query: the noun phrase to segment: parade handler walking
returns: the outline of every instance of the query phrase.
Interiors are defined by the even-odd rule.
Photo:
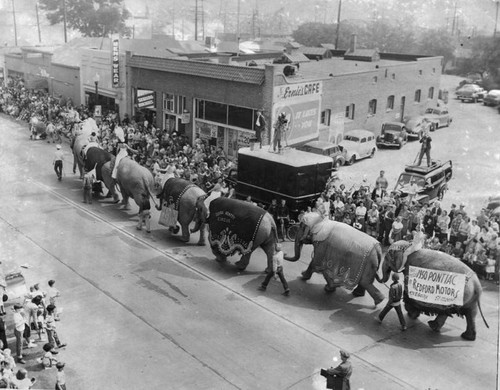
[[[403,288],[399,281],[399,276],[397,273],[393,273],[392,276],[393,283],[391,285],[389,289],[389,295],[387,304],[383,310],[380,313],[378,317],[379,322],[381,323],[389,311],[394,308],[396,310],[401,326],[402,331],[405,331],[407,328],[405,320],[401,308],[401,301],[403,294]]]
[[[56,145],[56,151],[54,154],[54,161],[53,159],[54,171],[55,171],[59,181],[63,180],[62,179],[63,164],[64,158],[61,145],[57,144],[59,145]]]

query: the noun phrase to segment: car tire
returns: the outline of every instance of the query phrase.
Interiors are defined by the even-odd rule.
[[[473,98],[473,103],[477,103],[478,102],[478,98]]]
[[[352,156],[351,157],[349,161],[349,165],[353,165],[356,161],[356,156],[354,155]]]
[[[341,162],[340,159],[337,159],[334,163],[334,168],[337,169],[343,164]]]
[[[371,158],[373,158],[375,154],[376,150],[377,149],[373,148],[369,156]]]

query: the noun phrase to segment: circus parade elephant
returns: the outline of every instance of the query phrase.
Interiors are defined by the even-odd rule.
[[[162,207],[173,207],[177,212],[177,220],[182,230],[182,241],[188,242],[190,238],[190,232],[189,227],[192,221],[195,220],[196,204],[199,198],[206,198],[206,193],[202,189],[189,181],[179,178],[170,178],[165,183],[159,196],[160,200],[157,210],[162,210]],[[200,231],[200,235],[198,245],[205,245],[205,223],[198,218],[192,232]],[[180,230],[177,224],[169,226],[169,230],[175,234]]]
[[[111,166],[114,164],[115,156],[108,152],[98,147],[89,147],[86,153],[86,158],[83,167],[85,171],[89,171],[95,168],[97,180],[104,182],[109,191],[109,195],[112,196],[115,203],[119,203],[119,197],[116,190],[115,182],[111,176],[112,170]]]
[[[267,270],[272,270],[272,258],[276,252],[276,245],[278,241],[276,225],[272,216],[263,209],[248,202],[222,197],[211,200],[208,210],[203,198],[199,198],[196,205],[197,211],[196,218],[208,223],[209,241],[212,250],[218,262],[223,262],[230,256],[238,252],[243,257],[235,264],[239,270],[245,270],[249,263],[253,251],[260,247],[267,255]]]
[[[88,118],[81,123],[75,125],[72,136],[71,146],[73,153],[74,160],[73,167],[73,173],[76,173],[76,168],[78,167],[80,175],[80,179],[83,179],[86,154],[87,150],[92,146],[98,147],[97,143],[90,143],[89,138],[92,132],[98,132],[98,128],[96,123],[93,118]]]
[[[383,275],[382,282],[386,282],[389,278],[391,272],[404,272],[404,292],[403,297],[405,308],[410,318],[415,319],[422,313],[429,315],[436,315],[435,319],[427,322],[431,329],[438,332],[443,326],[448,317],[455,315],[466,317],[467,328],[460,336],[467,340],[475,340],[476,336],[475,318],[479,309],[486,326],[489,327],[481,311],[480,302],[482,288],[477,276],[468,266],[457,259],[443,252],[427,249],[421,249],[409,255],[405,264],[403,264],[403,252],[410,244],[405,241],[397,241],[391,245],[385,256],[382,268]]]
[[[363,296],[367,290],[376,305],[384,300],[384,296],[373,284],[378,277],[377,271],[382,259],[382,251],[378,241],[366,234],[344,223],[324,219],[316,212],[305,213],[295,240],[295,253],[293,257],[285,256],[285,260],[292,261],[299,261],[303,244],[313,244],[314,249],[312,259],[307,270],[302,273],[304,281],[310,279],[314,272],[321,273],[326,281],[325,291],[332,292],[338,287],[342,287],[352,290],[354,295]]]

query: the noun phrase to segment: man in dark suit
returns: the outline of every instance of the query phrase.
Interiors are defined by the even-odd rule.
[[[255,122],[255,127],[256,139],[259,144],[260,142],[260,148],[262,148],[262,132],[265,131],[266,127],[266,120],[261,110],[257,111],[257,114]]]
[[[327,381],[327,389],[342,390],[350,390],[350,378],[352,374],[352,366],[350,360],[350,355],[348,352],[341,350],[340,355],[342,362],[338,366],[334,368],[332,367],[326,370],[322,370],[321,374],[326,377]]]

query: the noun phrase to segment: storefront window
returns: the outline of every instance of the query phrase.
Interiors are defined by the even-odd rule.
[[[215,102],[205,101],[205,119],[211,121],[220,123],[227,124],[227,105]]]
[[[205,101],[203,100],[196,100],[196,118],[204,119],[205,117]]]
[[[229,106],[228,115],[228,124],[234,126],[251,130],[252,128],[254,113],[253,115],[253,110],[246,108],[233,106]]]

